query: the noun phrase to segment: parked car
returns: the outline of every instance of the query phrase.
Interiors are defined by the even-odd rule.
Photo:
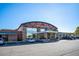
[[[73,40],[73,38],[71,37],[62,37],[63,41],[64,39],[69,40]]]
[[[2,38],[0,38],[0,45],[3,44],[4,44],[4,39]]]
[[[36,42],[49,42],[49,39],[37,39]]]
[[[26,42],[30,42],[31,43],[36,42],[36,40],[32,38],[28,38],[30,39],[26,39]]]
[[[72,40],[75,40],[77,38],[72,36],[72,38],[71,36]]]
[[[42,39],[43,42],[49,42],[49,39]]]
[[[79,39],[79,37],[74,37],[77,39]]]

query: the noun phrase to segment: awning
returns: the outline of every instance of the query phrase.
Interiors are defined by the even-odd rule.
[[[41,31],[43,32],[38,32],[32,34],[34,34],[45,33],[58,33],[58,31]]]
[[[1,35],[12,34],[16,34],[16,32],[0,32]]]

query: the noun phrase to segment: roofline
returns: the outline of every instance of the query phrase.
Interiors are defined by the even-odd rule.
[[[17,30],[22,26],[27,23],[38,22],[44,23],[54,26],[57,30],[58,28],[57,27],[49,23],[40,21],[31,21],[29,22],[25,22],[20,25],[16,30]]]

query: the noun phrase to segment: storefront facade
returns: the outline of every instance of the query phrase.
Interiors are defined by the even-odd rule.
[[[41,22],[36,21],[32,22],[29,22],[21,24],[19,28],[18,27],[18,31],[22,31],[23,37],[22,35],[23,39],[29,38],[40,38],[38,39],[43,38],[47,38],[45,39],[50,38],[52,38],[53,35],[55,38],[55,34],[56,35],[58,31],[57,27],[56,27],[53,25],[45,22]],[[50,37],[48,36],[50,33]],[[34,29],[34,30],[33,31],[33,29]],[[30,31],[29,32],[29,30],[30,30]],[[34,37],[34,36],[35,36],[36,37]]]
[[[56,38],[58,31],[57,27],[56,27],[53,25],[45,22],[35,21],[31,21],[33,22],[29,22],[23,23],[21,24],[18,29],[12,30],[5,30],[7,29],[3,30],[0,30],[0,35],[7,40],[4,41],[19,41],[20,40],[21,41],[28,38],[35,38],[39,39],[37,38],[42,39],[40,38],[45,39],[43,38],[47,39],[51,39]]]
[[[10,42],[13,41],[18,41],[22,40],[22,32],[14,30],[5,29],[1,29],[3,30],[0,30],[0,37],[2,37],[3,38],[5,42],[10,41]]]

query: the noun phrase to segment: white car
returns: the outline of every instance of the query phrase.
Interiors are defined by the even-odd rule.
[[[45,43],[50,41],[50,39],[39,39],[35,41],[40,42],[45,42]]]
[[[3,44],[4,42],[3,38],[0,38],[0,44]]]
[[[26,41],[31,43],[37,41],[34,39],[26,39],[28,40]]]
[[[49,42],[51,40],[49,39],[40,39],[44,42]]]

